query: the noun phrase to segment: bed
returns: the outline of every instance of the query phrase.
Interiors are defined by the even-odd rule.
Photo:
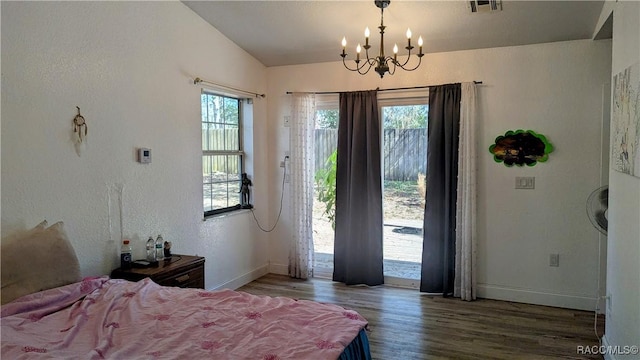
[[[22,239],[19,247],[14,239],[2,240],[2,260],[1,357],[9,359],[71,358],[94,359],[305,359],[371,359],[366,332],[367,322],[359,313],[332,304],[278,297],[258,296],[231,290],[208,291],[200,289],[163,287],[147,279],[137,282],[100,277],[69,279],[68,273],[79,273],[75,253],[65,255],[64,264],[58,259],[53,270],[51,261],[32,254],[29,262],[30,276],[38,276],[33,269],[39,269],[40,277],[49,278],[46,286],[29,284],[33,279],[20,278],[8,266],[19,264],[9,259],[16,247],[23,251],[30,246],[37,245],[42,247],[42,233],[51,229],[45,225],[29,235],[36,241]],[[62,272],[62,283],[52,287],[51,274],[56,271]],[[72,249],[68,243],[55,247]],[[11,286],[27,288],[16,292]]]

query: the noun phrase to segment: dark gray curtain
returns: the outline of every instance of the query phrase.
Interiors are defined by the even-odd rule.
[[[350,285],[356,284],[379,285],[383,283],[383,256],[382,243],[383,237],[380,138],[380,124],[376,91],[361,91],[357,92],[340,93],[337,163],[334,259],[334,269],[333,280]]]
[[[452,296],[454,288],[455,254],[455,228],[458,157],[458,143],[460,116],[461,84],[456,84],[429,87],[428,139],[427,160],[427,173],[426,177],[427,189],[424,222],[424,233],[420,292],[441,293],[445,296]]]

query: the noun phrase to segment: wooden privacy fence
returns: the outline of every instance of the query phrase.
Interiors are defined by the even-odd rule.
[[[383,135],[384,179],[395,181],[414,181],[418,179],[418,173],[426,174],[427,146],[427,129],[385,129]]]
[[[426,174],[427,144],[427,129],[384,129],[383,136],[383,147],[384,179],[392,181],[414,181],[418,179],[418,173]],[[337,147],[337,129],[315,129],[315,169],[325,168],[326,160],[333,152]]]
[[[213,128],[203,131],[202,138],[203,150],[223,150],[236,151],[239,149],[238,138],[238,128],[232,128],[222,129]],[[218,172],[232,174],[238,174],[240,167],[240,159],[238,155],[207,155],[203,157],[203,174],[209,174]]]
[[[321,169],[326,167],[326,162],[329,156],[336,150],[337,146],[337,129],[316,129],[314,134],[315,160],[315,169]]]

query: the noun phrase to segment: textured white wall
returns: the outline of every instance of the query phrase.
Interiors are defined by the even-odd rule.
[[[611,169],[609,173],[610,190],[609,195],[609,218],[607,259],[607,295],[611,296],[606,313],[606,321],[605,340],[609,345],[629,346],[633,345],[640,346],[640,179]],[[612,76],[616,75],[628,67],[640,61],[640,2],[622,1],[615,4],[614,13]],[[620,359],[637,359],[639,355],[617,356]],[[613,135],[613,126],[610,131]]]
[[[144,257],[144,243],[149,235],[161,234],[174,244],[174,253],[197,254],[206,257],[206,287],[211,288],[226,284],[230,286],[266,271],[268,263],[267,236],[258,232],[250,213],[246,212],[202,222],[200,88],[191,82],[195,76],[263,93],[267,87],[265,67],[227,39],[180,2],[2,2],[2,234],[33,226],[45,218],[51,223],[62,220],[80,260],[83,275],[107,274],[118,264],[119,230],[117,192],[109,189],[122,184],[123,234],[133,240],[135,257]],[[266,217],[266,139],[249,132],[247,146],[251,151],[249,172],[253,174],[255,201],[259,217]],[[85,150],[79,158],[72,143],[71,121],[77,112],[75,106],[79,106],[88,124],[89,132]],[[267,101],[255,100],[254,131],[257,135],[265,132]],[[137,164],[135,154],[136,147],[151,147],[153,160],[149,165]],[[109,195],[113,201],[109,212]]]
[[[600,147],[603,85],[609,82],[611,41],[592,41],[588,40],[432,54],[425,55],[420,70],[410,73],[401,71],[381,79],[374,73],[363,76],[347,72],[340,62],[268,68],[269,99],[269,137],[274,149],[270,154],[270,179],[282,179],[276,165],[289,145],[289,129],[282,126],[282,118],[291,111],[286,91],[337,91],[440,84],[463,81],[480,80],[484,82],[479,91],[479,184],[478,229],[479,233],[478,266],[479,295],[484,297],[587,309],[594,309],[597,284],[598,232],[592,227],[585,213],[585,202],[590,192],[600,185]],[[529,168],[509,168],[494,162],[488,148],[498,136],[515,129],[531,129],[547,136],[556,148],[548,162]],[[271,270],[277,272],[286,271],[290,233],[290,214],[285,207],[285,224],[271,238]],[[515,176],[536,176],[536,190],[514,190]],[[270,183],[271,205],[273,209],[280,194],[278,180]],[[560,267],[549,267],[550,253],[560,253]]]

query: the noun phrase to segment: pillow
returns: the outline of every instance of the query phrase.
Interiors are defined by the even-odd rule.
[[[18,241],[25,237],[30,237],[34,235],[34,234],[47,228],[48,224],[47,220],[44,220],[33,228],[29,230],[18,231],[3,238],[2,239],[2,244],[7,244],[11,242]]]
[[[59,222],[46,229],[41,229],[37,231],[31,230],[11,241],[2,240],[1,251],[1,303],[4,304],[25,295],[52,288],[61,286],[80,281],[81,277],[79,263],[73,248],[68,239],[65,231],[63,222]]]

